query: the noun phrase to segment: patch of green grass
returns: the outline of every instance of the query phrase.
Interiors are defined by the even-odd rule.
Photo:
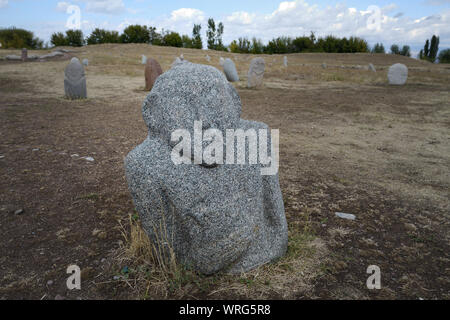
[[[341,184],[344,185],[344,186],[349,184],[349,181],[343,178],[333,175],[332,177],[333,181]]]
[[[424,243],[433,242],[434,240],[434,236],[432,235],[418,235],[410,233],[408,233],[409,238],[413,241],[417,243]]]
[[[344,77],[338,74],[327,74],[324,79],[326,81],[344,81],[345,79]]]
[[[84,195],[78,198],[81,200],[91,200],[96,201],[100,199],[100,196],[98,194],[94,193],[92,193]]]
[[[298,259],[299,256],[304,255],[309,255],[314,253],[314,249],[308,245],[311,241],[315,239],[315,237],[312,233],[308,232],[293,232],[289,235],[288,244],[288,249],[286,254],[285,259]]]

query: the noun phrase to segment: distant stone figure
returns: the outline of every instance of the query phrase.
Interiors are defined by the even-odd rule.
[[[389,84],[394,85],[403,85],[406,83],[408,76],[408,68],[403,64],[398,63],[391,66],[388,71],[388,78]]]
[[[231,59],[227,58],[225,61],[223,66],[224,72],[228,81],[233,82],[239,81],[239,77],[234,63]]]
[[[223,57],[220,57],[219,62],[220,66],[223,66],[225,61]]]
[[[89,63],[88,59],[83,59],[82,62],[84,66],[88,66],[89,64]]]
[[[262,85],[263,84],[263,80],[265,69],[265,62],[263,58],[257,57],[259,58],[256,58],[252,59],[248,73],[247,87],[251,88],[258,87]]]
[[[206,59],[209,63],[211,60],[211,59],[209,55],[206,55]]]
[[[283,59],[284,67],[286,67],[288,66],[288,60],[287,56],[284,56],[284,61]]]
[[[181,64],[188,61],[186,60],[182,60],[180,57],[176,57],[174,61],[171,66],[172,68],[179,64]]]
[[[149,58],[148,57],[145,69],[145,90],[148,91],[152,90],[152,89],[157,78],[163,73],[162,69],[160,65],[155,59]]]
[[[327,64],[326,63],[322,63],[322,68],[325,69],[327,68]]]
[[[27,61],[28,57],[28,52],[26,48],[23,48],[21,54],[21,60],[23,61]]]
[[[373,72],[376,72],[376,70],[375,66],[371,63],[369,63],[369,70]]]
[[[65,77],[64,82],[65,94],[67,98],[72,99],[76,99],[87,98],[87,94],[86,81],[85,74],[83,66],[78,59],[79,58],[74,57],[65,69]]]
[[[177,65],[160,76],[143,104],[142,111],[149,133],[145,141],[128,154],[124,164],[129,188],[144,229],[155,244],[155,250],[165,257],[172,248],[178,263],[204,274],[212,274],[220,271],[234,274],[245,272],[283,256],[287,250],[288,232],[282,196],[277,175],[261,175],[262,164],[222,164],[217,162],[193,161],[191,155],[176,147],[187,142],[191,151],[191,140],[176,134],[181,130],[188,133],[195,142],[198,125],[194,122],[201,120],[200,134],[206,134],[209,130],[225,137],[227,129],[264,131],[269,128],[263,123],[241,119],[241,100],[236,90],[219,70],[213,67],[186,62]],[[172,158],[174,153],[188,162],[176,163]],[[244,142],[244,152],[249,152]]]
[[[144,55],[142,55],[141,60],[141,64],[144,64],[144,66],[147,62],[147,57]]]

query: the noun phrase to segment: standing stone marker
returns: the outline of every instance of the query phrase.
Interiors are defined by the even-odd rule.
[[[88,59],[83,59],[82,62],[84,66],[88,66],[89,64],[89,63]]]
[[[368,65],[370,71],[375,72],[376,72],[376,70],[375,66],[371,63],[369,63],[369,67]]]
[[[228,59],[225,59],[223,66],[224,72],[228,81],[233,82],[239,81],[239,77],[234,63],[231,59],[227,58]]]
[[[222,57],[220,57],[219,62],[220,65],[223,66],[225,61]]]
[[[289,66],[288,65],[288,61],[287,56],[284,56],[284,62],[283,60],[284,66],[285,67]]]
[[[146,64],[147,62],[147,57],[144,55],[142,55],[141,58],[141,64]]]
[[[143,104],[142,111],[149,133],[145,141],[128,154],[124,163],[128,185],[144,229],[155,246],[157,251],[163,255],[173,249],[177,262],[194,270],[206,274],[211,274],[221,271],[234,274],[245,272],[283,256],[287,250],[288,232],[278,174],[266,176],[261,175],[262,164],[248,164],[236,165],[215,163],[211,165],[193,162],[190,155],[183,155],[188,162],[183,164],[174,164],[172,157],[180,141],[172,140],[172,133],[182,128],[194,137],[194,121],[202,120],[202,128],[213,128],[225,137],[227,129],[258,130],[269,129],[264,123],[240,119],[242,106],[238,92],[215,67],[186,62],[177,65],[160,76]]]
[[[252,59],[248,73],[248,76],[247,85],[249,88],[258,87],[262,85],[263,84],[263,80],[265,69],[265,62],[263,58],[257,57],[259,58],[256,58]]]
[[[206,55],[206,59],[209,63],[211,60],[211,59],[209,55]]]
[[[398,63],[391,66],[388,71],[388,78],[389,84],[394,85],[403,85],[406,83],[408,76],[408,68],[403,64]]]
[[[78,59],[79,58],[74,57],[68,65],[65,70],[64,89],[65,87],[65,96],[70,99],[74,99],[87,98],[87,94],[86,81],[85,74],[83,66]]]
[[[176,57],[176,58],[172,64],[171,67],[172,68],[179,64],[182,64],[189,61],[186,60],[182,60],[180,57]]]
[[[322,68],[325,69],[327,68],[327,64],[326,63],[322,63]]]
[[[28,57],[28,53],[26,48],[23,48],[21,54],[21,60],[23,61],[27,61]]]
[[[152,90],[152,89],[157,78],[163,73],[162,69],[160,65],[155,59],[149,58],[148,57],[145,69],[145,90],[148,91]]]

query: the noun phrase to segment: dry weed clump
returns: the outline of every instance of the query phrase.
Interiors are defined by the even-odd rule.
[[[116,270],[120,270],[120,279],[133,289],[138,297],[144,299],[167,298],[172,299],[189,298],[221,299],[229,297],[238,297],[245,299],[295,298],[308,296],[312,291],[312,280],[320,276],[320,264],[325,262],[326,246],[314,236],[310,228],[310,214],[308,210],[304,215],[305,220],[302,227],[290,225],[288,250],[285,256],[278,260],[264,265],[252,271],[236,275],[221,273],[210,276],[201,275],[189,269],[177,262],[163,219],[161,225],[154,227],[155,241],[152,241],[144,230],[136,213],[128,218],[129,226],[120,225],[124,241],[116,260]]]
[[[192,281],[196,274],[177,263],[175,255],[163,221],[160,226],[154,226],[155,242],[151,240],[143,228],[137,215],[129,215],[129,233],[125,226],[121,223],[121,232],[124,240],[116,259],[117,268],[120,269],[120,279],[128,284],[140,298],[174,298],[186,296],[182,287],[188,282]]]

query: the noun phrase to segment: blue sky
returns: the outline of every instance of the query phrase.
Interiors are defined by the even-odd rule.
[[[441,40],[441,48],[450,46],[450,0],[393,0],[369,1],[365,0],[321,1],[296,0],[283,2],[275,0],[233,0],[221,1],[193,0],[189,1],[169,0],[67,0],[63,1],[43,0],[0,0],[0,27],[16,26],[32,30],[38,36],[47,41],[53,32],[67,30],[66,24],[70,15],[66,11],[71,4],[80,7],[81,28],[87,35],[95,26],[120,31],[128,25],[136,23],[150,25],[190,35],[193,23],[201,23],[205,33],[207,18],[212,17],[217,21],[221,21],[225,24],[224,42],[228,43],[239,36],[257,37],[265,41],[275,36],[282,35],[293,36],[307,34],[312,30],[318,35],[333,34],[337,36],[360,36],[368,40],[370,44],[381,41],[388,47],[393,43],[410,45],[414,52],[418,51],[426,39],[437,33]],[[368,10],[369,6],[377,6],[380,11]]]

